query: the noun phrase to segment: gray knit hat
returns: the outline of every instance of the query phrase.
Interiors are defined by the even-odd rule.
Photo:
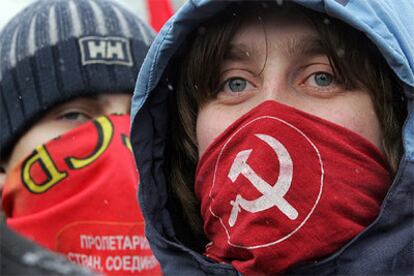
[[[4,28],[0,34],[0,152],[1,159],[7,155],[18,138],[44,112],[60,103],[77,96],[108,92],[133,92],[136,76],[155,33],[136,16],[114,2],[106,0],[41,0],[31,5],[13,18]]]

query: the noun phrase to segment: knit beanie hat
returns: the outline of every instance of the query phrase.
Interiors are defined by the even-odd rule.
[[[76,97],[108,92],[133,92],[136,76],[155,33],[141,20],[121,6],[109,0],[41,0],[29,6],[13,18],[4,28],[0,34],[0,158],[5,158],[19,138],[39,116],[58,104]]]

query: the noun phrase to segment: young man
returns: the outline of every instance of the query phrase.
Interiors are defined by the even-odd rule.
[[[1,131],[2,203],[8,227],[47,248],[65,255],[70,260],[96,271],[109,274],[118,273],[148,274],[152,275],[160,273],[160,268],[151,251],[144,235],[144,223],[135,195],[138,188],[138,174],[133,161],[129,139],[129,119],[130,97],[138,70],[153,38],[153,31],[138,18],[113,1],[38,1],[17,15],[0,33],[0,79]]]
[[[414,53],[411,46],[414,31],[410,16],[414,9],[412,2],[376,1],[322,1],[256,1],[193,1],[181,9],[156,39],[140,72],[133,100],[132,142],[141,178],[139,199],[146,221],[148,239],[165,272],[172,274],[256,275],[295,274],[358,274],[413,274],[413,191],[414,183],[412,94],[414,90]]]

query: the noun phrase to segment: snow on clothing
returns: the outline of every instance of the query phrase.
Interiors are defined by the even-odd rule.
[[[366,34],[381,51],[389,65],[402,82],[408,103],[408,114],[403,131],[404,155],[401,160],[398,171],[391,187],[382,205],[378,218],[362,232],[335,253],[324,259],[289,272],[297,274],[408,274],[414,272],[413,262],[414,230],[413,226],[414,144],[414,50],[412,43],[414,36],[414,24],[411,19],[411,15],[414,11],[414,4],[409,1],[365,1],[327,0],[303,1],[297,0],[298,4],[327,14],[343,21]],[[215,263],[177,242],[169,210],[166,205],[168,195],[166,181],[162,168],[167,129],[168,107],[166,100],[169,92],[168,85],[161,81],[165,69],[172,57],[188,35],[203,22],[225,8],[231,1],[193,1],[187,3],[163,28],[151,47],[138,77],[132,104],[132,132],[131,137],[137,163],[140,171],[141,181],[139,195],[140,202],[146,221],[146,229],[148,238],[154,253],[161,263],[166,274],[181,275],[199,275],[210,274],[235,275],[240,274],[231,265]]]

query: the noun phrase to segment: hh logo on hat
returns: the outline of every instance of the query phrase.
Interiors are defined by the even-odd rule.
[[[80,50],[81,50],[82,65],[93,64],[116,64],[121,65],[132,66],[133,64],[131,52],[129,43],[128,39],[120,37],[104,37],[91,36],[85,37],[79,39]]]

